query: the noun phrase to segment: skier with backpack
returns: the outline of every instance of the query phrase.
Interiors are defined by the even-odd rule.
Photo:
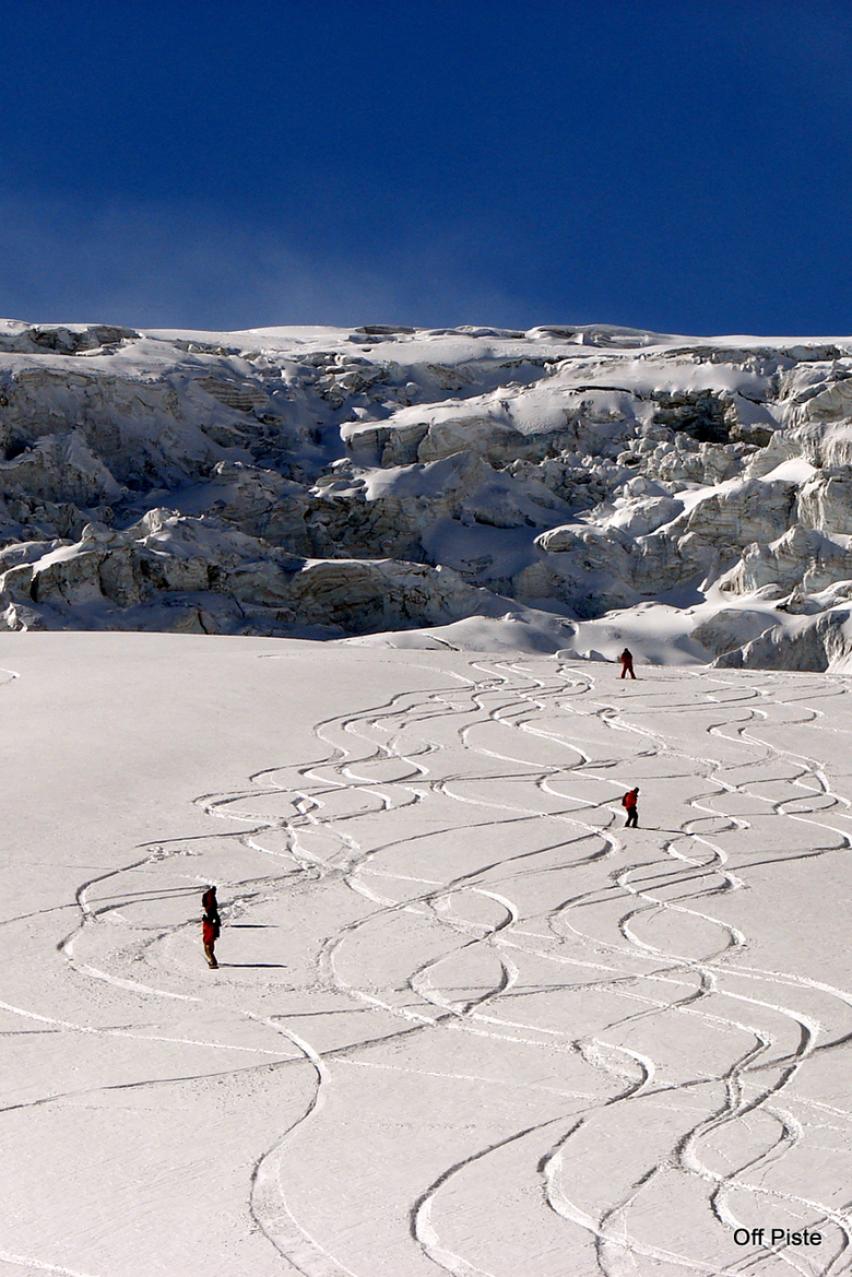
[[[638,802],[639,788],[638,786],[623,795],[621,802],[624,807],[627,811],[627,818],[625,827],[638,827]]]
[[[636,676],[633,667],[633,655],[626,646],[619,657],[621,664],[621,679],[624,679],[628,673],[633,680]]]
[[[219,936],[221,928],[221,923],[216,896],[216,887],[211,885],[205,891],[202,897],[202,937],[204,953],[209,967],[213,969],[218,969],[218,963],[215,954],[215,943]]]

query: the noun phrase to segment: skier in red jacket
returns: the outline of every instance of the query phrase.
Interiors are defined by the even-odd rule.
[[[639,786],[625,793],[622,798],[622,804],[627,811],[627,818],[625,827],[638,827],[638,804]]]
[[[619,658],[621,662],[621,680],[629,673],[630,677],[635,679],[636,677],[633,667],[633,655],[626,646]]]
[[[205,957],[210,968],[217,969],[218,964],[215,954],[215,943],[220,933],[221,923],[216,896],[216,886],[209,886],[202,896],[202,938]]]

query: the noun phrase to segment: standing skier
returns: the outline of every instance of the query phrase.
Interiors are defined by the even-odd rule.
[[[627,818],[625,827],[638,827],[638,804],[639,786],[625,793],[622,798],[622,804],[627,811]]]
[[[621,662],[621,680],[629,673],[630,677],[635,679],[636,677],[633,667],[633,655],[626,646],[618,658]]]
[[[205,957],[210,968],[217,969],[218,965],[215,955],[215,943],[220,934],[221,924],[215,886],[209,886],[202,896],[202,938]]]

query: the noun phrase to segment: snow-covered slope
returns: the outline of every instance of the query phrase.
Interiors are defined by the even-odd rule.
[[[127,628],[334,638],[374,634],[373,642],[395,643],[404,629],[407,644],[565,649],[611,656],[626,641],[644,658],[835,669],[850,660],[852,619],[852,338],[688,338],[606,326],[444,330],[292,328],[228,333],[145,331],[98,325],[37,325],[2,320],[0,327],[0,617],[7,628]]]
[[[365,650],[328,644],[196,635],[0,634],[0,706],[4,728],[4,873],[0,912],[2,1075],[0,1186],[0,1274],[10,1277],[430,1277],[846,1277],[852,1252],[850,1067],[852,1016],[844,871],[850,855],[852,684],[843,676],[657,667],[624,684],[611,666],[546,658]],[[216,971],[206,969],[199,926],[201,892],[216,882],[224,921]],[[640,828],[626,830],[619,795],[640,785]],[[786,1231],[820,1233],[820,1245],[787,1244]]]

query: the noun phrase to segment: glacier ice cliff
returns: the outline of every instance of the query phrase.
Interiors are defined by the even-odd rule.
[[[473,617],[534,635],[533,647],[610,655],[626,640],[642,651],[650,634],[662,635],[656,658],[716,660],[723,666],[852,669],[852,338],[695,338],[599,325],[544,326],[524,332],[490,328],[279,328],[230,333],[156,331],[97,324],[52,325],[0,320],[0,623],[7,629],[141,629],[336,638],[446,627],[447,641],[465,641],[457,626]]]

